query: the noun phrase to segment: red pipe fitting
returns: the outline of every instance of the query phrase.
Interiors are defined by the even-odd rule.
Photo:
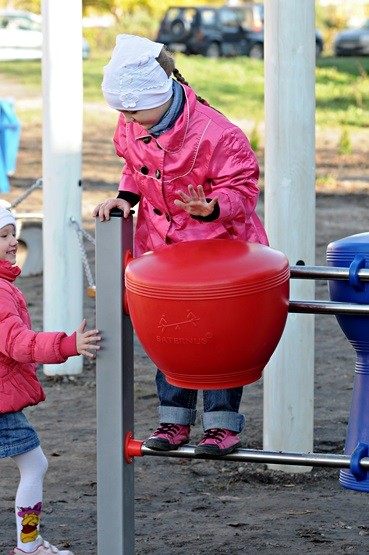
[[[134,440],[132,432],[127,432],[125,436],[124,445],[124,457],[125,461],[129,464],[133,462],[133,457],[138,456],[142,456],[142,449],[143,441],[138,440]]]

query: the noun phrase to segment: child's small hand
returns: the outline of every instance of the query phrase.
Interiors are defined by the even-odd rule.
[[[209,215],[213,212],[214,208],[218,201],[217,197],[213,198],[209,203],[206,199],[202,185],[199,185],[196,190],[193,185],[189,185],[188,190],[189,194],[187,195],[182,191],[178,191],[178,195],[180,196],[182,200],[177,199],[174,201],[175,205],[181,208],[190,214],[194,216],[200,216],[205,217]]]
[[[101,336],[97,335],[99,330],[94,329],[92,330],[84,331],[88,322],[84,319],[79,327],[76,332],[76,346],[78,354],[86,356],[90,358],[95,358],[96,355],[88,351],[91,350],[97,351],[101,348],[95,343],[101,340]]]
[[[124,219],[129,217],[131,209],[131,204],[127,201],[123,199],[117,198],[110,198],[95,207],[93,211],[92,216],[94,217],[98,216],[100,221],[109,220],[110,218],[110,212],[115,208],[122,210]]]

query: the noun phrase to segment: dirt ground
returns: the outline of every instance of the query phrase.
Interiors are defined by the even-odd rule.
[[[293,474],[267,469],[264,465],[230,462],[144,457],[135,461],[135,531],[137,555],[211,554],[225,555],[286,554],[369,553],[368,494],[344,489],[338,483],[338,470],[318,468],[309,473]],[[26,411],[39,433],[50,464],[45,483],[43,535],[58,546],[70,547],[76,555],[96,555],[96,465],[95,362],[85,361],[83,375],[73,378],[46,378],[40,368],[39,374],[47,394],[47,401]],[[337,155],[337,136],[317,132],[317,156],[316,264],[324,264],[327,243],[368,229],[369,165],[366,145],[362,136],[353,137],[353,154],[344,156]],[[314,452],[343,453],[352,389],[355,355],[333,316],[316,316],[315,391]],[[92,208],[102,199],[115,194],[120,167],[111,143],[113,121],[110,114],[102,110],[85,124],[83,155],[83,218],[85,229],[93,233]],[[144,440],[157,424],[157,401],[154,381],[155,369],[136,341],[135,354],[135,438]],[[11,192],[1,196],[13,203],[41,176],[41,125],[23,125],[16,175],[11,180]],[[10,460],[1,460],[0,553],[6,555],[14,543],[13,505],[18,473]],[[248,423],[242,434],[243,447],[262,449],[262,380],[245,388],[242,405]],[[34,328],[42,330],[42,276],[20,277],[17,283],[28,298]],[[24,211],[42,210],[42,191],[36,190],[18,207]],[[84,296],[84,313],[92,326],[94,321],[94,298]],[[94,264],[94,247],[87,241],[86,246],[92,269]],[[326,283],[317,282],[317,295],[326,298]],[[198,423],[192,433],[192,444],[201,438],[201,430]],[[263,194],[259,205],[262,214]]]

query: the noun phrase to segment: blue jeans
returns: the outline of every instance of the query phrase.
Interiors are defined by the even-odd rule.
[[[244,416],[238,413],[243,390],[242,386],[236,388],[213,390],[203,390],[203,397],[204,413],[201,418],[203,427],[205,431],[212,428],[222,428],[231,430],[238,433],[244,428]],[[163,373],[158,369],[156,376],[156,382],[158,395],[160,403],[159,408],[159,415],[160,423],[168,423],[186,425],[194,425],[196,418],[196,407],[198,392],[197,390],[179,388],[168,383]]]

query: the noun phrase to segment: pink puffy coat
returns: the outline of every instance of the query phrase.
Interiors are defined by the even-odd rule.
[[[27,406],[37,404],[45,399],[45,394],[36,374],[36,363],[64,363],[68,356],[77,355],[75,340],[75,334],[68,336],[62,332],[35,332],[31,330],[31,322],[25,299],[21,291],[12,283],[20,272],[19,268],[11,265],[8,261],[0,260],[0,413],[13,412],[20,410]]]
[[[142,126],[134,122],[126,123],[123,114],[119,118],[114,139],[117,154],[125,159],[119,190],[134,193],[140,196],[135,237],[135,256],[164,245],[181,241],[217,238],[222,239],[237,239],[266,244],[268,240],[262,224],[255,211],[259,193],[258,185],[259,169],[256,158],[244,133],[221,114],[209,106],[200,103],[192,89],[183,85],[186,98],[183,111],[173,128],[156,138],[152,137]],[[188,184],[196,186],[203,184],[206,198],[219,197],[220,216],[212,222],[192,218],[189,214],[174,204],[174,200],[179,198],[178,189],[188,193]]]

